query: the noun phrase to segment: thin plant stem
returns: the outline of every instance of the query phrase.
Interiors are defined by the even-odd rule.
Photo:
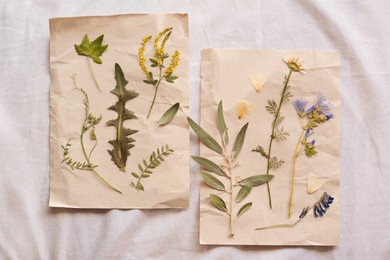
[[[149,119],[152,109],[154,105],[158,90],[159,86],[160,83],[163,77],[162,76],[162,66],[164,65],[161,65],[159,69],[159,79],[155,86],[155,90],[154,95],[151,106],[150,107],[147,117],[147,119]]]
[[[232,157],[228,155],[225,155],[225,157],[228,163],[228,167],[230,186],[230,200],[229,219],[229,223],[230,221],[229,230],[229,237],[233,237],[234,235],[234,228],[233,211],[233,206],[234,208],[233,202],[234,198],[233,197],[233,189],[234,185],[233,183],[232,168]]]
[[[98,83],[95,75],[94,72],[91,61],[92,60],[87,57],[88,61],[89,68],[93,79],[95,84],[96,84],[97,87],[100,92],[101,90],[101,89]]]
[[[303,128],[303,129],[299,138],[298,142],[297,142],[293,157],[293,167],[291,181],[291,189],[289,202],[288,213],[288,217],[290,218],[293,213],[292,208],[293,197],[294,189],[295,178],[296,162],[299,155],[299,149],[302,139],[304,132],[305,134],[306,128]]]
[[[88,129],[87,127],[84,131],[85,126],[85,122],[84,121],[83,128],[82,132],[80,136],[80,141],[82,149],[85,159],[89,165],[91,163],[86,151],[83,140],[84,134]],[[97,177],[109,188],[114,191],[118,192],[118,193],[122,194],[122,192],[114,187],[107,181],[93,168],[91,170],[95,175]]]
[[[279,224],[267,226],[259,228],[254,229],[256,230],[262,230],[275,228],[288,227],[293,227],[297,224],[303,219],[301,218],[296,221],[296,222],[289,224],[285,223],[287,224]]]
[[[273,140],[276,138],[274,137],[275,131],[275,127],[277,119],[279,116],[282,104],[283,104],[284,97],[290,78],[292,74],[293,70],[290,69],[289,73],[285,81],[284,87],[282,93],[279,103],[278,107],[272,126],[272,130],[270,138],[269,146],[268,151],[267,166],[267,170],[266,174],[269,175],[270,167],[270,163]],[[272,199],[270,185],[268,181],[267,184],[267,188],[269,200],[269,206],[271,210],[272,208]]]

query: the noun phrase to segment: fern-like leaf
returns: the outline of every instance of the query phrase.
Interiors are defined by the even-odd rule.
[[[267,154],[262,146],[258,145],[256,148],[252,149],[252,152],[256,152],[262,154],[260,155],[268,159],[269,157],[269,155]]]
[[[278,107],[278,106],[274,100],[268,100],[268,105],[265,107],[268,112],[273,115],[277,113]]]
[[[282,98],[282,102],[287,103],[288,103],[293,96],[290,91],[290,87],[292,86],[288,85],[285,90],[284,94]]]
[[[125,78],[123,72],[121,68],[118,64],[115,64],[115,73],[116,87],[110,92],[118,96],[118,101],[112,106],[107,109],[114,111],[118,114],[116,120],[111,120],[106,123],[107,125],[116,127],[117,131],[116,139],[108,141],[114,148],[108,151],[112,158],[112,160],[118,167],[121,171],[125,171],[126,163],[127,159],[130,154],[130,150],[134,145],[135,139],[129,136],[134,134],[138,132],[138,130],[128,129],[123,126],[124,121],[130,119],[137,119],[133,111],[127,110],[125,107],[126,102],[140,95],[134,91],[125,89],[128,82]]]
[[[270,158],[269,164],[269,168],[272,169],[277,169],[283,165],[285,163],[284,160],[280,159],[279,161],[276,156],[272,156],[274,157]]]
[[[274,137],[276,141],[283,141],[287,139],[287,138],[290,134],[286,131],[285,131],[283,127],[279,128],[276,128],[275,130]]]
[[[283,122],[284,118],[284,116],[282,116],[279,114],[275,119],[273,125],[274,128],[276,128]]]
[[[141,183],[142,178],[147,178],[151,176],[152,173],[153,175],[153,170],[158,167],[161,163],[165,161],[164,157],[166,157],[174,152],[174,150],[170,148],[168,144],[165,145],[160,148],[157,148],[157,150],[152,152],[152,153],[149,157],[149,162],[148,162],[144,159],[142,163],[143,163],[144,167],[141,166],[141,164],[138,164],[139,172],[139,174],[132,172],[133,177],[138,178],[137,183],[131,182],[131,186],[135,187],[138,190],[144,191],[144,187]]]

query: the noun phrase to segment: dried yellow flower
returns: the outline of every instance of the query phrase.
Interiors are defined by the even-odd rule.
[[[138,51],[139,59],[139,65],[144,74],[147,75],[149,74],[149,71],[147,69],[145,65],[145,57],[144,55],[147,42],[152,38],[152,36],[148,36],[144,38],[141,43],[141,46]]]
[[[253,106],[255,105],[245,100],[239,100],[239,101],[236,108],[237,108],[237,115],[238,119],[242,119],[244,118],[251,113],[252,113],[255,107]]]
[[[157,37],[155,38],[154,45],[155,51],[154,56],[159,64],[162,64],[164,54],[164,50],[165,44],[173,28],[174,27],[168,27],[159,33]],[[158,44],[162,36],[164,36],[165,34],[165,36],[160,47]]]
[[[294,72],[298,72],[305,73],[305,70],[304,65],[302,61],[299,57],[292,57],[288,58],[285,58],[284,61],[290,69],[294,71]]]
[[[165,78],[169,73],[173,73],[174,69],[179,65],[180,57],[180,52],[176,50],[173,55],[172,55],[170,64],[166,69],[164,73]]]

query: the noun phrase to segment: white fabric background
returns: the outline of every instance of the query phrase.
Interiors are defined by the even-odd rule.
[[[388,27],[390,19],[390,1],[354,1],[330,0],[326,1],[220,0],[144,0],[122,1],[88,0],[71,1],[61,0],[0,0],[0,192],[0,259],[143,259],[147,258],[180,259],[208,258],[223,259],[239,258],[244,259],[387,259],[390,255],[390,188],[390,163],[388,158],[390,119],[388,115],[390,90],[390,33]],[[50,83],[48,54],[49,32],[48,18],[61,16],[104,15],[123,13],[164,13],[187,12],[190,16],[191,78],[191,116],[199,119],[200,49],[211,47],[257,48],[272,49],[339,49],[341,54],[341,242],[339,247],[254,247],[200,246],[198,242],[198,198],[199,178],[195,164],[191,164],[191,189],[190,208],[186,210],[79,210],[48,208],[49,180],[49,116],[48,95]],[[197,140],[191,136],[191,154],[198,154]]]

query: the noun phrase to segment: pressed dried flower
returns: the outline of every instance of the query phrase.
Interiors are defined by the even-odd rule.
[[[309,174],[307,182],[307,191],[310,195],[311,194],[318,190],[322,188],[324,184],[324,181],[320,179],[318,179],[318,176],[314,174]]]
[[[148,36],[144,38],[141,43],[141,46],[138,51],[139,59],[139,65],[144,74],[147,75],[149,74],[149,72],[146,67],[145,62],[145,55],[144,57],[146,45],[148,41],[152,38],[152,36]]]
[[[256,74],[258,75],[251,76],[249,79],[251,83],[254,87],[258,93],[262,90],[263,87],[266,82],[266,80],[265,76],[261,74]]]
[[[245,100],[239,100],[238,104],[237,105],[237,115],[238,119],[242,119],[244,118],[253,112],[254,108],[255,108],[253,104]]]
[[[305,70],[303,62],[302,62],[301,58],[297,57],[291,57],[289,58],[285,58],[284,61],[291,70],[295,72],[305,73]]]
[[[171,73],[173,73],[174,69],[179,65],[180,57],[180,52],[176,50],[172,56],[171,59],[170,64],[167,68],[164,73],[164,77],[166,77]]]

